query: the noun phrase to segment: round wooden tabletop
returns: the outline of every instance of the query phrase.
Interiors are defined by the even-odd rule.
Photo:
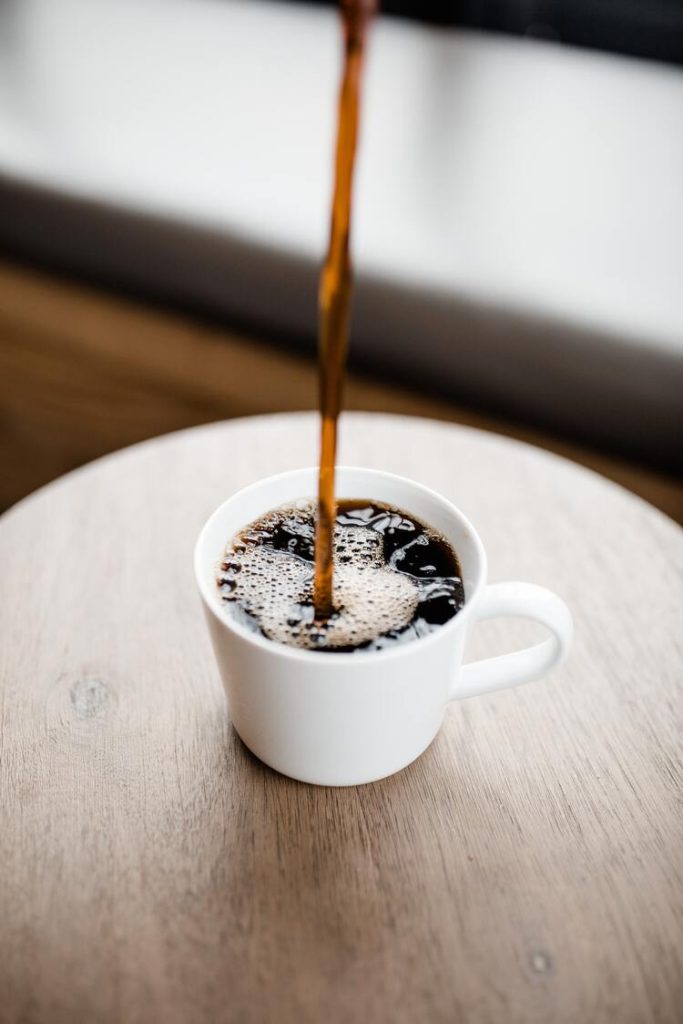
[[[422,420],[359,414],[345,417],[341,461],[402,472],[446,494],[477,524],[488,550],[491,579],[522,578],[555,588],[570,604],[576,621],[575,649],[565,665],[540,683],[451,705],[439,737],[421,759],[395,777],[364,787],[335,790],[306,786],[279,776],[252,757],[233,733],[194,587],[192,545],[207,514],[234,490],[267,474],[316,461],[316,417],[303,414],[234,421],[179,433],[134,447],[73,473],[19,504],[0,520],[0,859],[0,1017],[3,1022],[430,1022],[678,1022],[683,1001],[683,834],[680,811],[682,531],[657,511],[610,483],[561,459],[493,435]],[[467,656],[495,653],[529,639],[530,625],[501,620],[475,627]]]

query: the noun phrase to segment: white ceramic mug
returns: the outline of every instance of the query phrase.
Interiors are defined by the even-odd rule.
[[[226,546],[241,529],[270,509],[316,493],[317,470],[307,468],[267,478],[234,494],[215,511],[201,531],[195,550],[195,571],[219,668],[225,685],[232,723],[247,747],[270,767],[301,781],[324,785],[351,785],[370,782],[395,773],[413,761],[427,748],[440,728],[448,702],[541,678],[564,658],[573,634],[571,614],[564,602],[552,592],[533,584],[510,582],[486,585],[486,554],[477,533],[460,511],[439,494],[406,479],[375,470],[339,467],[335,478],[338,498],[368,498],[395,505],[432,526],[450,541],[461,562],[466,602],[462,610],[429,635],[379,651],[336,654],[295,649],[261,637],[233,619],[219,595],[216,579]],[[462,665],[467,628],[471,622],[503,615],[522,616],[542,623],[552,635],[539,644],[517,652]]]

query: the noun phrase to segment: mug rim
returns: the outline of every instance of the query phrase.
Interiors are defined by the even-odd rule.
[[[323,661],[327,665],[349,665],[349,659],[353,659],[354,663],[385,660],[398,657],[417,646],[423,649],[458,628],[469,616],[470,612],[486,582],[487,560],[484,545],[471,522],[457,506],[436,490],[402,475],[367,467],[341,465],[336,467],[335,473],[358,473],[374,478],[393,481],[438,502],[464,528],[476,552],[478,564],[477,578],[473,591],[461,609],[448,621],[427,635],[375,651],[339,652],[331,656],[330,652],[294,648],[254,632],[223,611],[217,591],[213,593],[206,584],[205,569],[207,560],[206,537],[214,523],[224,514],[227,507],[238,499],[275,482],[279,482],[286,478],[313,474],[317,478],[318,466],[309,466],[288,470],[261,478],[237,490],[214,509],[204,522],[194,546],[193,563],[196,583],[205,606],[223,626],[256,648],[281,657],[306,661]],[[225,538],[223,551],[232,538]],[[215,564],[220,556],[216,555]]]

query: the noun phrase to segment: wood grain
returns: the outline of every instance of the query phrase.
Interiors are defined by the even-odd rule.
[[[315,361],[234,330],[208,324],[0,260],[0,509],[64,472],[105,453],[158,434],[209,421],[253,414],[314,408],[318,400]],[[683,521],[683,482],[673,477],[500,418],[353,373],[346,388],[347,408],[426,416],[494,431],[545,447],[599,471],[641,495],[678,520]]]
[[[403,472],[449,495],[478,525],[488,549],[492,579],[525,578],[557,588],[574,610],[578,635],[571,659],[548,680],[450,706],[442,733],[419,762],[380,784],[340,790],[309,787],[276,775],[249,754],[233,733],[194,588],[190,551],[205,516],[233,490],[266,474],[313,462],[317,433],[312,415],[237,420],[146,443],[78,471],[23,502],[0,519],[0,1019],[5,1024],[152,1022],[455,1022],[679,1024],[683,1002],[683,829],[681,825],[681,598],[683,594],[683,534],[670,520],[606,481],[545,453],[483,433],[402,417],[346,416],[341,427],[343,460]],[[528,641],[527,626],[504,621],[481,625],[470,637],[469,657]]]

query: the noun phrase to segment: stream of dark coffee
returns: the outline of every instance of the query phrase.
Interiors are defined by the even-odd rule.
[[[344,35],[344,60],[338,110],[335,174],[329,243],[319,285],[319,402],[321,417],[321,437],[315,546],[314,600],[316,620],[326,620],[333,612],[333,534],[336,514],[335,483],[338,419],[341,406],[348,340],[352,272],[349,248],[353,186],[365,45],[368,27],[377,6],[376,0],[342,0],[341,11]]]

